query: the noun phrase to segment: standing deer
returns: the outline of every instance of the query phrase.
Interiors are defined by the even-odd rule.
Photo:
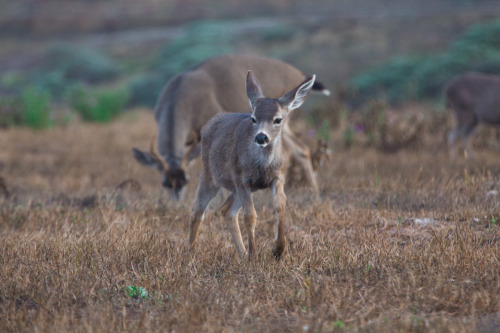
[[[467,157],[474,157],[468,146],[468,141],[479,123],[490,125],[500,125],[500,77],[478,73],[466,73],[451,80],[445,87],[444,91],[448,106],[453,109],[456,121],[456,125],[453,130],[448,133],[448,143],[451,157],[455,158],[455,151],[454,146],[457,139],[461,139]]]
[[[261,79],[262,87],[267,96],[276,97],[280,96],[305,79],[305,74],[292,66],[278,60],[257,56],[230,54],[209,59],[192,69],[173,78],[167,85],[159,97],[154,112],[158,127],[158,152],[151,146],[150,153],[133,148],[134,157],[142,164],[163,172],[163,186],[170,190],[172,199],[179,199],[182,188],[187,184],[186,169],[188,163],[199,155],[199,140],[201,128],[216,114],[224,112],[247,112],[248,101],[244,91],[244,82],[246,73],[250,68]],[[298,161],[314,191],[318,194],[318,187],[310,159],[310,150],[292,132],[289,127],[285,125],[284,146],[294,160]],[[312,89],[329,96],[329,91],[319,82],[315,82]]]
[[[315,75],[307,79],[295,88],[276,99],[264,97],[262,90],[251,71],[248,71],[246,82],[246,91],[252,110],[251,114],[228,113],[215,116],[203,129],[201,137],[201,150],[203,166],[193,210],[190,216],[189,227],[189,243],[191,250],[195,249],[198,232],[206,207],[222,187],[231,192],[221,209],[240,257],[243,258],[246,254],[238,222],[238,211],[243,208],[244,222],[248,232],[249,259],[255,254],[255,236],[256,214],[251,193],[261,189],[272,188],[274,209],[276,214],[276,236],[272,252],[275,258],[279,259],[284,251],[286,242],[284,231],[284,215],[286,196],[284,192],[285,170],[284,128],[292,110],[297,109],[305,100],[315,81]]]

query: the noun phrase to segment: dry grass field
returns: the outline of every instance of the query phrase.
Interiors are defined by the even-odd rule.
[[[262,332],[382,332],[393,331],[434,332],[495,332],[500,330],[500,157],[496,149],[478,149],[476,161],[450,162],[441,134],[415,150],[403,150],[393,154],[383,154],[372,148],[355,147],[347,150],[334,143],[332,157],[319,171],[322,199],[315,201],[306,187],[294,186],[287,190],[288,202],[286,214],[288,245],[284,258],[278,262],[272,258],[273,212],[266,193],[256,195],[258,222],[256,232],[258,250],[255,261],[239,260],[222,217],[211,209],[202,225],[197,252],[191,254],[186,247],[189,214],[197,182],[198,161],[190,171],[191,181],[184,201],[179,204],[169,202],[167,193],[160,187],[160,175],[137,164],[129,150],[133,145],[145,149],[156,128],[151,112],[131,112],[109,125],[75,124],[40,132],[23,129],[0,130],[0,175],[6,185],[0,189],[0,331],[73,332],[89,331]]]

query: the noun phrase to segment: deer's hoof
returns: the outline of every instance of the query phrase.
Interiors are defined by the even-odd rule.
[[[275,243],[273,247],[272,252],[273,257],[277,260],[280,260],[284,252],[285,248],[285,242],[281,242],[279,243]]]

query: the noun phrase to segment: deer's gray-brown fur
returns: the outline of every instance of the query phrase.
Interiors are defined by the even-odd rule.
[[[193,210],[190,216],[189,229],[189,245],[193,251],[195,248],[199,229],[206,207],[221,188],[227,189],[230,194],[221,209],[240,257],[244,257],[246,253],[238,222],[238,212],[242,208],[244,221],[248,234],[248,254],[250,259],[255,252],[255,235],[256,213],[253,205],[252,192],[262,189],[271,188],[273,193],[273,204],[276,215],[276,235],[273,251],[275,257],[280,258],[285,248],[284,213],[286,202],[286,196],[284,192],[285,170],[284,129],[291,111],[297,108],[303,103],[315,81],[315,76],[309,78],[282,96],[276,99],[264,97],[260,86],[250,70],[246,80],[246,89],[252,112],[251,114],[226,113],[215,116],[202,130],[201,149],[203,166]]]
[[[451,156],[455,157],[455,150],[454,146],[457,140],[461,139],[467,157],[473,157],[468,145],[468,141],[479,124],[500,125],[500,77],[498,76],[476,73],[466,73],[451,80],[445,87],[444,91],[448,106],[453,109],[456,122],[456,126],[448,133],[448,142]]]
[[[216,114],[224,112],[248,112],[248,101],[245,92],[245,77],[248,70],[252,70],[261,80],[262,88],[267,97],[279,97],[305,79],[305,73],[288,64],[271,58],[247,55],[230,54],[210,59],[190,70],[173,78],[167,85],[159,97],[154,112],[158,127],[158,144],[159,155],[133,148],[134,155],[140,163],[159,170],[163,173],[163,185],[171,190],[172,196],[178,199],[181,190],[187,182],[185,171],[188,162],[199,155],[199,140],[201,128]],[[298,161],[305,172],[308,181],[317,193],[318,188],[311,164],[309,149],[293,134],[289,128],[285,127],[284,143],[292,158]],[[329,91],[317,81],[312,88],[328,95]]]

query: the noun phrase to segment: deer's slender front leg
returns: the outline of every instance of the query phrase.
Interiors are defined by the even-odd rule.
[[[284,192],[284,176],[280,175],[275,181],[272,188],[273,192],[273,204],[276,216],[276,233],[275,240],[272,252],[274,257],[277,259],[280,259],[284,251],[286,243],[285,230],[284,219],[284,215],[286,203],[286,196]]]
[[[237,187],[237,193],[239,202],[243,209],[244,218],[244,222],[248,232],[248,244],[249,248],[248,251],[249,259],[252,259],[255,253],[255,228],[257,215],[254,207],[251,190],[248,186],[242,184]]]
[[[202,176],[197,192],[197,195],[192,213],[191,212],[189,223],[189,246],[191,250],[196,250],[196,242],[200,225],[203,219],[204,213],[208,205],[213,198],[219,191],[219,187],[214,185],[209,182],[205,181]]]
[[[221,207],[221,211],[225,218],[227,226],[231,233],[234,242],[238,252],[240,258],[244,258],[247,254],[242,238],[241,233],[238,222],[238,213],[241,206],[239,201],[236,197],[235,193],[232,193]]]

